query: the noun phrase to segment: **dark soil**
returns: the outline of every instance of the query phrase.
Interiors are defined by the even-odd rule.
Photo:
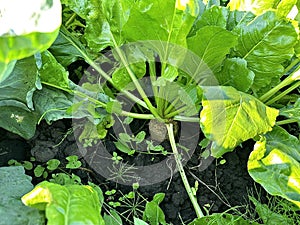
[[[224,155],[226,163],[221,165],[219,160],[203,160],[199,157],[200,153],[200,148],[198,147],[185,167],[191,185],[192,187],[197,179],[199,183],[199,188],[197,192],[198,200],[201,206],[205,206],[210,213],[217,212],[223,212],[233,206],[241,206],[249,204],[248,195],[248,191],[253,187],[254,183],[248,174],[247,169],[247,162],[248,156],[253,146],[251,142],[246,142],[243,148],[237,148],[234,152]],[[56,158],[62,161],[69,155],[81,155],[79,151],[73,134],[66,135],[71,125],[71,120],[58,121],[49,126],[43,122],[38,128],[35,137],[28,141],[23,140],[17,136],[0,129],[0,166],[6,165],[9,159],[15,159],[19,161],[26,160],[32,155],[41,163],[45,163],[49,159]],[[183,224],[187,224],[196,217],[181,180],[179,174],[175,173],[169,178],[159,183],[146,186],[140,186],[138,192],[150,201],[154,194],[160,192],[166,193],[165,198],[161,205],[166,217],[166,221],[175,225]],[[87,172],[84,170],[75,170],[74,173],[80,176],[83,183],[91,181],[99,185],[103,191],[114,189],[121,190],[124,194],[132,190],[132,187],[120,184],[106,179],[96,173]],[[156,161],[151,161],[149,157],[137,156],[138,160],[140,164],[150,164]],[[111,152],[116,150],[111,141],[106,140],[106,148],[110,148]],[[83,167],[90,168],[82,157]],[[42,179],[33,178],[35,184],[41,181]],[[241,212],[245,212],[245,207],[240,207]],[[155,160],[161,160],[165,158],[161,157]],[[28,174],[32,175],[32,171],[28,171]],[[105,205],[104,210],[109,210]],[[194,135],[190,138],[197,138]],[[188,144],[190,140],[185,141]]]

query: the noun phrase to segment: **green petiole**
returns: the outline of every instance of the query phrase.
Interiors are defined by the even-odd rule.
[[[167,129],[170,143],[171,145],[172,150],[174,154],[175,159],[178,171],[179,171],[180,175],[188,195],[191,201],[195,211],[198,218],[204,217],[204,215],[199,205],[195,196],[194,195],[192,190],[190,186],[186,175],[182,164],[180,159],[180,155],[177,149],[177,148],[174,136],[173,125],[172,123],[168,123],[170,124],[166,124]]]
[[[291,84],[298,79],[300,79],[299,76],[300,70],[300,66],[298,66],[296,70],[292,73],[280,83],[276,86],[270,90],[258,99],[263,102],[266,102],[275,95],[278,91],[287,86]]]

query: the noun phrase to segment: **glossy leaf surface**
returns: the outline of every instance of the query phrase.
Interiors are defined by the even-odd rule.
[[[205,26],[197,31],[196,35],[188,38],[188,48],[200,57],[203,61],[202,65],[199,65],[198,68],[199,74],[203,73],[207,73],[205,68],[206,66],[214,73],[220,71],[222,63],[225,58],[227,54],[229,54],[231,48],[235,46],[237,42],[237,37],[232,33],[220,27],[214,26]]]
[[[292,24],[284,20],[277,17],[275,12],[269,11],[255,18],[252,22],[242,26],[238,26],[233,30],[239,37],[237,46],[234,47],[234,55],[246,60],[248,64],[248,68],[256,74],[252,88],[256,93],[263,88],[278,84],[280,82],[279,78],[283,75],[284,68],[282,64],[293,56],[294,52],[293,48],[297,41],[297,34]]]
[[[83,224],[86,225],[104,225],[104,222],[100,214],[101,209],[98,196],[96,191],[90,186],[74,185],[67,185],[63,186],[45,181],[36,186],[33,190],[22,197],[23,203],[34,208],[38,208],[40,210],[45,210],[47,221],[48,219],[48,225]]]
[[[240,92],[231,87],[225,87],[203,87],[204,93],[204,98],[202,102],[203,108],[200,115],[200,123],[202,130],[207,138],[213,141],[212,155],[215,157],[219,157],[225,153],[232,150],[242,142],[255,137],[256,135],[265,133],[271,130],[275,123],[276,118],[278,114],[278,110],[268,107],[252,96],[242,92]]]
[[[300,173],[300,144],[298,139],[290,134],[282,128],[276,126],[272,131],[264,135],[260,141],[256,142],[254,149],[250,155],[248,162],[248,170],[250,175],[253,179],[264,187],[266,191],[273,195],[280,196],[294,203],[300,208],[300,179],[299,181]]]

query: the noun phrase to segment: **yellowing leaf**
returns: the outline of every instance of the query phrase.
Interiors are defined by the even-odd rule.
[[[88,225],[104,225],[104,222],[100,214],[100,204],[97,192],[90,186],[74,185],[67,185],[63,186],[45,181],[36,186],[33,190],[22,197],[22,200],[25,205],[40,209],[41,210],[45,210],[47,221],[48,219],[48,225],[83,224]]]
[[[222,156],[225,153],[231,151],[242,142],[255,137],[259,134],[265,133],[271,130],[275,123],[278,114],[278,110],[268,107],[254,97],[245,93],[237,91],[237,90],[231,87],[224,87],[203,87],[204,91],[204,98],[202,102],[203,108],[200,115],[200,124],[205,136],[214,142],[212,152],[213,156],[218,157]]]
[[[248,170],[250,175],[253,179],[264,187],[264,189],[272,195],[280,196],[294,203],[300,208],[300,144],[298,139],[290,134],[282,128],[276,126],[272,131],[263,136],[261,140],[256,143],[253,151],[250,155],[248,162]]]

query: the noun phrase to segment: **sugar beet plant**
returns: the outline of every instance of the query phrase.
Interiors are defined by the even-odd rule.
[[[248,161],[248,170],[253,179],[264,187],[270,194],[282,196],[300,206],[300,150],[299,139],[284,129],[281,125],[300,122],[300,100],[299,96],[300,76],[299,58],[300,47],[297,9],[300,5],[299,1],[262,1],[230,1],[227,7],[221,7],[218,1],[172,0],[159,1],[155,0],[134,1],[126,0],[80,0],[74,1],[62,0],[62,25],[56,14],[59,10],[58,1],[51,1],[52,13],[44,24],[34,23],[27,24],[29,30],[19,28],[9,22],[10,27],[1,28],[0,81],[1,90],[0,99],[0,126],[29,140],[34,135],[36,125],[42,118],[49,122],[65,118],[86,119],[79,140],[87,145],[104,138],[114,122],[113,115],[129,117],[141,120],[156,120],[165,126],[176,163],[187,192],[199,218],[204,216],[189,185],[177,147],[174,135],[174,121],[199,123],[201,130],[210,143],[211,155],[217,158],[228,152],[232,151],[246,140],[254,139],[256,143]],[[70,81],[68,69],[72,65],[84,62],[89,65],[88,73],[80,76],[81,84]],[[125,108],[127,104],[136,106],[142,110],[135,111]],[[4,13],[2,17],[12,21],[14,16]],[[49,21],[53,22],[53,26],[48,25]],[[43,15],[43,8],[38,12]]]

